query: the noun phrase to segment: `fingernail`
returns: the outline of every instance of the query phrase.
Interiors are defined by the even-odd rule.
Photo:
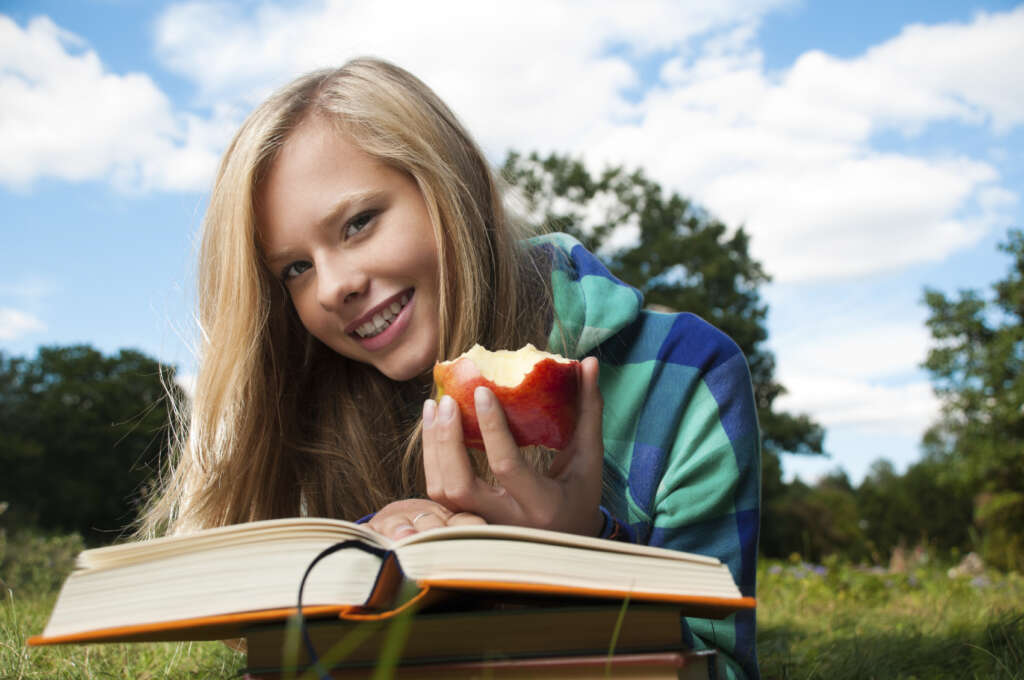
[[[494,401],[493,396],[490,390],[482,386],[476,388],[474,392],[475,405],[478,412],[485,412],[490,410],[493,406]]]
[[[435,401],[431,399],[427,399],[424,403],[423,412],[423,427],[429,427],[433,426],[436,417],[437,405]]]
[[[439,410],[440,416],[443,421],[450,421],[454,416],[456,405],[452,397],[445,395],[441,398]]]

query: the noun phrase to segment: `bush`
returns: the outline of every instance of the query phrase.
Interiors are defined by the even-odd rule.
[[[77,533],[61,535],[48,535],[29,530],[18,530],[7,536],[0,528],[0,577],[6,586],[18,593],[41,593],[52,592],[59,588],[74,566],[76,556],[85,548],[83,538]]]
[[[979,549],[985,561],[1005,570],[1024,570],[1024,532],[1020,531],[1024,523],[1024,493],[1013,491],[983,494],[976,499],[975,520],[982,531]]]

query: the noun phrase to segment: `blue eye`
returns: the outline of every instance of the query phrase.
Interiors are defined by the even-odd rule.
[[[344,237],[347,239],[356,235],[365,229],[375,217],[377,213],[373,211],[366,211],[355,216],[345,225]]]
[[[298,261],[289,264],[283,269],[281,277],[285,282],[298,276],[310,268],[311,268],[312,264],[306,261]]]

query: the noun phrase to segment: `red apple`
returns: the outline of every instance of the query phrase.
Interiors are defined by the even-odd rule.
[[[572,436],[577,417],[579,382],[579,362],[539,350],[529,344],[516,351],[500,350],[492,352],[478,345],[453,360],[434,364],[433,375],[439,398],[446,394],[452,397],[459,407],[465,445],[483,450],[484,446],[475,408],[474,391],[479,385],[489,388],[500,402],[511,432],[518,446],[538,445],[559,450],[567,446]]]

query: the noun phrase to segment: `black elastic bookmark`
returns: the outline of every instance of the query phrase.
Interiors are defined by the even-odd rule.
[[[322,680],[331,680],[327,670],[323,668],[311,640],[302,611],[303,590],[308,577],[316,564],[324,558],[341,550],[349,548],[355,548],[374,555],[382,559],[386,558],[388,551],[381,548],[368,545],[359,540],[350,539],[335,544],[325,549],[310,562],[301,580],[298,594],[297,615],[302,636],[313,668]]]

